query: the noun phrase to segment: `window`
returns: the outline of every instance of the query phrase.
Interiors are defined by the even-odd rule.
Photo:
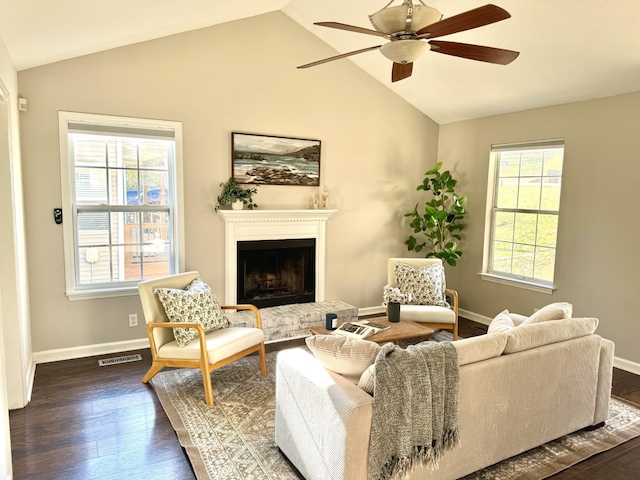
[[[174,122],[61,112],[59,114],[63,205],[66,290],[70,299],[137,294],[137,284],[140,280],[169,275],[180,271],[182,237],[180,200],[181,160],[181,123]]]
[[[553,286],[564,150],[564,140],[553,140],[541,142],[492,146],[491,154],[492,176],[490,180],[487,227],[483,279],[511,283],[541,291],[551,293]]]

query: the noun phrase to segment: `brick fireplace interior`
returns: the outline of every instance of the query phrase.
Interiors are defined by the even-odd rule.
[[[237,241],[237,300],[239,304],[252,304],[259,308],[315,301],[316,282],[316,238],[307,238],[305,239],[289,239],[246,241]]]

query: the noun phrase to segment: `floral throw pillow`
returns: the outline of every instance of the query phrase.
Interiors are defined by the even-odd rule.
[[[445,295],[446,284],[444,270],[442,266],[437,264],[424,266],[417,269],[405,264],[397,263],[395,269],[396,281],[401,291],[412,298],[409,304],[418,305],[432,305],[449,307]]]
[[[197,277],[187,286],[185,290],[169,288],[158,288],[154,290],[165,310],[167,316],[171,322],[184,323],[198,323],[202,325],[204,333],[227,327],[231,324],[223,313],[217,298],[210,288],[201,278]],[[182,347],[198,337],[197,329],[192,328],[174,328],[173,331],[177,344]]]

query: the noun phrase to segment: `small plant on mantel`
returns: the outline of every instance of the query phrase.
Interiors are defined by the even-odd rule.
[[[461,231],[465,228],[461,222],[465,213],[466,196],[459,196],[455,191],[457,180],[453,178],[449,171],[440,172],[443,162],[438,162],[433,168],[425,173],[425,177],[422,184],[418,186],[417,190],[431,191],[433,195],[432,199],[425,204],[424,213],[418,211],[419,202],[412,211],[404,215],[412,218],[410,225],[413,229],[415,234],[421,233],[427,238],[421,242],[411,234],[405,243],[410,251],[420,252],[424,247],[430,250],[425,256],[440,258],[445,263],[452,266],[456,266],[456,260],[460,258],[462,253],[457,247],[457,241],[462,240]]]
[[[259,206],[253,202],[252,196],[257,194],[257,187],[253,187],[245,189],[243,188],[230,177],[229,180],[220,184],[223,189],[221,194],[217,198],[217,203],[214,210],[218,211],[221,206],[231,204],[240,201],[251,210]]]

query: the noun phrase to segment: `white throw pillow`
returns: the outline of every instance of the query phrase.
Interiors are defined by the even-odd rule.
[[[409,304],[418,305],[432,305],[449,307],[445,295],[446,285],[444,269],[441,265],[436,264],[424,266],[416,269],[409,265],[398,263],[395,267],[396,282],[402,293],[412,296]]]
[[[557,302],[555,303],[549,304],[541,308],[528,318],[521,323],[521,325],[543,322],[553,320],[558,320],[571,318],[572,314],[572,304],[564,302]]]
[[[306,343],[313,354],[322,364],[325,368],[343,376],[353,383],[357,384],[364,371],[373,364],[380,348],[378,344],[370,341],[334,335],[316,335],[305,338]]]
[[[199,323],[203,328],[205,333],[227,327],[231,324],[223,313],[217,298],[210,288],[200,277],[196,277],[184,290],[171,288],[158,288],[154,290],[165,310],[167,317],[171,322],[182,323]],[[195,328],[173,328],[174,336],[178,345],[183,347],[199,336]]]
[[[491,322],[488,327],[487,333],[505,332],[515,327],[512,319],[509,314],[509,310],[504,310],[495,317]]]

